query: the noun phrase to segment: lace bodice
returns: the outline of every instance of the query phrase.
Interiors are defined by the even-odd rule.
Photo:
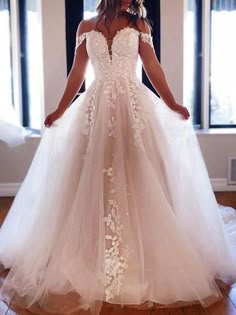
[[[129,77],[135,76],[139,50],[139,41],[141,40],[149,45],[153,48],[152,34],[140,32],[133,28],[129,27],[125,27],[117,32],[109,46],[107,39],[103,34],[104,33],[94,30],[83,33],[76,38],[76,44],[75,53],[80,45],[86,40],[86,46],[87,52],[93,66],[95,75],[95,79],[101,78],[105,79],[107,77],[116,76]]]

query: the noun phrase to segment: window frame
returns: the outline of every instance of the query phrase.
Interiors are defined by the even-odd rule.
[[[202,26],[202,21],[203,17],[202,16],[203,12],[202,8],[204,0],[187,0],[187,1],[184,7],[187,15],[191,12],[193,15],[194,30],[193,31],[193,50],[193,84],[191,114],[192,123],[195,129],[201,129],[202,125],[202,105],[201,107],[202,101],[202,85],[201,85],[203,73],[202,54],[203,47]],[[188,63],[183,60],[183,88],[186,92],[187,88],[186,84],[187,80],[185,77],[185,72],[188,67]],[[185,29],[184,30],[183,34],[184,38],[184,41],[188,42],[185,36]],[[185,96],[183,96],[183,103],[185,103]],[[187,50],[187,48],[184,43],[184,49]],[[183,57],[185,59],[185,50],[184,52]]]
[[[26,0],[20,0],[18,3],[19,25],[19,29],[20,35],[19,33],[20,47],[20,52],[21,74],[21,79],[22,101],[22,125],[25,127],[29,127],[30,118],[29,109],[29,96],[28,83],[28,79],[27,48],[27,27],[26,23],[27,19],[26,12]]]
[[[19,10],[18,1],[14,0],[9,0],[10,4],[10,19],[11,41],[11,49],[12,67],[12,71],[13,101],[14,99],[13,105],[17,115],[21,124],[23,124],[22,90],[22,84],[21,77],[22,79],[21,66],[21,59],[20,40],[19,17]]]
[[[202,92],[201,105],[201,112],[202,110],[201,119],[201,129],[225,129],[227,128],[232,129],[236,129],[236,124],[211,124],[211,103],[210,82],[210,78],[211,56],[211,0],[204,0],[202,7],[202,53],[202,81],[201,88]]]
[[[26,0],[9,0],[10,24],[11,51],[12,69],[12,83],[13,105],[15,111],[21,125],[26,129],[32,130],[35,133],[40,133],[40,129],[36,129],[30,126],[30,117],[29,96],[28,73],[27,50],[27,41],[26,8]]]
[[[201,89],[202,67],[202,50],[203,44],[201,26],[202,28],[202,13],[203,1],[205,0],[196,0],[195,2],[196,8],[197,6],[197,11],[195,15],[196,30],[195,55],[195,72],[194,78],[196,82],[195,91],[195,95],[193,107],[194,119],[194,125],[199,128],[201,125],[202,110],[201,103]]]

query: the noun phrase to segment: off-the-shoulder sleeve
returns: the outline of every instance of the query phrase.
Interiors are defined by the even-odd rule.
[[[152,35],[149,33],[140,32],[140,37],[143,42],[147,43],[153,48],[154,48]]]
[[[86,38],[87,33],[85,32],[86,33],[82,33],[78,36],[76,36],[76,39],[75,52],[76,50],[83,42]]]

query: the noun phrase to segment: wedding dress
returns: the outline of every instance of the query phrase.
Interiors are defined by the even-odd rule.
[[[45,311],[58,314],[75,314],[80,309],[90,309],[92,313],[98,314],[103,302],[123,305],[136,306],[146,302],[148,306],[166,307],[201,303],[205,308],[222,297],[218,282],[231,283],[236,280],[236,218],[234,210],[219,206],[216,202],[194,130],[191,123],[172,110],[137,78],[136,71],[139,46],[140,41],[153,46],[151,35],[139,32],[132,28],[126,27],[116,33],[110,51],[106,38],[102,33],[93,30],[78,36],[76,49],[85,42],[88,54],[95,72],[95,79],[87,91],[80,96],[50,128],[46,128],[25,179],[0,230],[0,260],[3,267],[10,269],[0,289],[0,297],[4,300],[31,309],[35,313],[43,315]]]

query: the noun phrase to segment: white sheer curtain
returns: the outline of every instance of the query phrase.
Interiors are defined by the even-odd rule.
[[[10,104],[1,104],[0,111],[0,140],[6,143],[10,146],[16,146],[25,143],[25,137],[30,134],[31,134],[31,131],[29,131],[25,130],[25,128],[21,126],[19,122],[13,106]]]

